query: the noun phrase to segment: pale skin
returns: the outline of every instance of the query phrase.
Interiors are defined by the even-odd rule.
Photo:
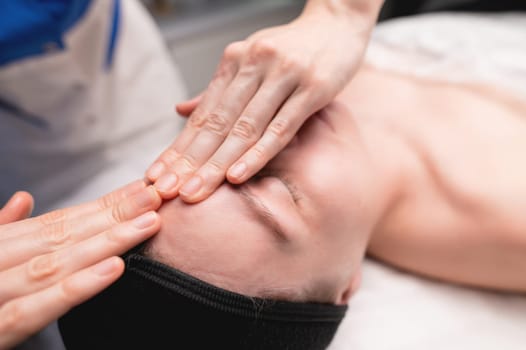
[[[161,206],[161,199],[153,187],[140,180],[132,183],[95,201],[28,219],[33,205],[33,198],[26,192],[16,193],[0,212],[0,307],[0,349],[9,349],[55,320],[71,308],[95,295],[113,283],[124,272],[124,263],[118,256],[157,233],[160,228],[160,219],[155,210]]]
[[[240,184],[246,181],[263,167],[290,142],[298,130],[313,113],[330,103],[352,78],[359,66],[371,32],[383,2],[379,0],[309,0],[299,17],[288,24],[259,31],[242,41],[233,43],[227,47],[212,80],[202,95],[192,100],[177,105],[177,111],[181,114],[192,113],[184,130],[158,158],[145,174],[154,184],[164,199],[171,199],[178,195],[186,202],[197,202],[206,198],[227,179],[230,183]]]
[[[526,168],[522,160],[526,144],[526,105],[485,88],[431,82],[364,68],[337,98],[319,114],[315,115],[301,128],[296,137],[258,176],[238,188],[224,183],[205,201],[190,206],[178,198],[163,205],[159,211],[164,223],[162,231],[151,240],[147,254],[212,284],[247,295],[344,304],[358,287],[360,263],[366,253],[401,268],[429,277],[473,287],[515,292],[526,292],[526,220],[524,214],[526,203]],[[249,192],[271,212],[282,231],[279,235],[268,220],[258,219],[242,192]]]

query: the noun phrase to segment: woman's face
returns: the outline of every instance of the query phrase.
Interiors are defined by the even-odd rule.
[[[283,151],[254,178],[240,187],[225,183],[205,201],[195,204],[187,204],[178,199],[165,203],[160,211],[163,222],[161,231],[151,242],[149,254],[161,261],[219,287],[247,295],[292,300],[345,303],[350,293],[352,281],[357,274],[377,212],[374,208],[379,186],[375,179],[361,132],[354,123],[350,112],[343,103],[336,102],[309,119],[288,147]]]

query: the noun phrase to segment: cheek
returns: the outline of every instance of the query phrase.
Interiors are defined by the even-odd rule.
[[[347,268],[358,263],[364,253],[374,220],[374,200],[370,188],[367,164],[362,161],[353,161],[352,156],[345,159],[337,159],[328,157],[323,159],[317,159],[317,164],[312,164],[304,172],[308,177],[309,187],[311,192],[312,208],[309,214],[313,228],[317,229],[316,244],[313,249],[317,249],[320,253],[320,259],[325,259],[327,266],[334,266],[335,270],[345,265]]]
[[[370,221],[370,217],[375,201],[374,195],[375,191],[375,185],[372,181],[372,170],[366,153],[357,145],[350,146],[340,145],[340,146],[328,147],[321,152],[317,152],[315,157],[311,157],[305,165],[303,173],[307,182],[306,187],[311,194],[315,209],[319,213],[320,223],[335,230],[347,230],[360,227]],[[347,152],[342,152],[343,148]]]
[[[308,198],[312,203],[312,210],[311,217],[317,218],[320,224],[326,225],[340,222],[342,218],[342,211],[347,212],[346,208],[351,204],[350,200],[353,196],[353,188],[356,183],[346,165],[341,159],[329,157],[317,157],[305,164],[302,174],[305,183],[304,188]]]

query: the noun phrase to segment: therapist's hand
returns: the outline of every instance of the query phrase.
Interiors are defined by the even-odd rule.
[[[0,349],[9,349],[55,320],[74,306],[97,294],[116,280],[124,272],[124,263],[118,256],[156,233],[160,228],[160,219],[154,211],[161,205],[161,199],[153,187],[146,187],[143,181],[136,181],[98,200],[70,208],[56,211],[34,218],[24,219],[30,214],[33,202],[31,196],[24,192],[15,194],[0,212]]]
[[[191,114],[184,129],[169,148],[165,150],[149,169],[146,174],[164,198],[171,198],[179,194],[185,202],[195,202],[205,199],[226,179],[233,184],[243,183],[256,173],[281,150],[288,144],[308,117],[332,101],[349,81],[358,68],[368,41],[371,27],[370,22],[357,16],[331,13],[320,10],[307,12],[289,24],[259,31],[244,41],[234,43],[228,46],[213,78],[202,96],[176,106],[180,114]]]

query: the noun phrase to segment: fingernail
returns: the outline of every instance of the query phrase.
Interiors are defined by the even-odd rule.
[[[247,170],[247,168],[246,163],[237,163],[229,172],[231,176],[236,178],[240,178],[244,175]]]
[[[136,228],[141,229],[145,229],[151,226],[155,223],[156,219],[156,214],[153,212],[148,212],[146,213],[141,215],[133,220],[133,224]]]
[[[169,173],[170,174],[166,174],[159,178],[159,179],[155,184],[155,186],[159,192],[168,192],[171,190],[176,187],[178,180],[177,176],[175,174]]]
[[[203,184],[203,182],[200,176],[194,176],[181,188],[180,193],[186,196],[190,196],[198,192],[201,188]]]
[[[115,273],[118,266],[117,259],[115,258],[109,258],[99,263],[93,267],[93,271],[97,274],[102,276],[109,275]]]
[[[164,171],[165,167],[163,163],[159,162],[155,162],[148,171],[147,174],[148,178],[152,180],[156,180],[157,179],[161,176]]]
[[[148,207],[154,203],[155,198],[153,194],[152,193],[151,187],[147,187],[136,195],[135,196],[135,200],[138,206],[142,208]]]

